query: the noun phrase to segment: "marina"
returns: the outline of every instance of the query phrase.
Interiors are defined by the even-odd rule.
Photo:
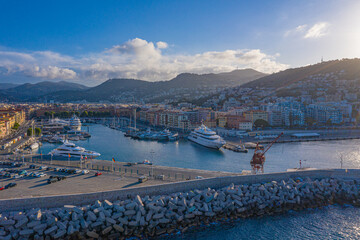
[[[33,199],[58,195],[58,197],[71,194],[72,198],[86,194],[97,196],[100,192],[127,191],[160,187],[166,189],[167,184],[180,183],[189,184],[193,181],[212,181],[221,182],[228,177],[235,177],[250,174],[251,170],[250,160],[254,153],[253,144],[229,141],[224,147],[219,150],[208,148],[184,139],[173,141],[145,141],[125,137],[122,132],[99,124],[83,126],[92,137],[78,141],[76,145],[82,148],[98,151],[102,155],[97,159],[83,159],[73,156],[50,156],[45,153],[62,146],[62,140],[57,143],[44,142],[34,154],[22,160],[21,155],[12,155],[12,159],[37,165],[36,169],[30,169],[29,165],[21,169],[31,172],[35,172],[38,177],[12,178],[1,179],[1,184],[17,183],[14,188],[6,190],[8,194],[3,196],[4,203],[10,198],[18,198]],[[312,143],[303,142],[274,144],[267,154],[264,173],[275,173],[267,176],[278,176],[275,172],[288,171],[297,174],[307,174],[318,169],[336,168],[340,166],[339,157],[343,160],[340,167],[351,168],[358,168],[359,140],[345,140],[346,144],[342,141],[316,142],[316,146]],[[179,236],[186,239],[210,239],[218,234],[231,234],[237,238],[243,237],[237,230],[244,228],[244,219],[241,223],[235,220],[238,216],[247,217],[252,216],[252,210],[244,215],[238,213],[225,221],[223,215],[218,218],[212,218],[212,223],[209,228],[203,229],[201,224],[196,221],[189,227],[180,225],[182,235],[171,235],[175,240]],[[71,174],[59,172],[46,168],[49,166],[57,169],[68,168],[69,172],[84,169],[90,169],[88,174],[77,173]],[[57,175],[65,179],[48,185],[47,176]],[[291,218],[296,222],[301,221],[301,217],[287,213],[286,207],[282,219]],[[235,151],[237,146],[247,145],[249,153],[239,153]],[[245,221],[245,226],[251,228],[253,221],[257,223],[262,220],[250,218]],[[212,228],[217,224],[221,224],[222,229]],[[316,160],[307,157],[314,156],[315,152],[318,154]],[[255,178],[263,179],[261,174]],[[265,214],[264,218],[273,218]],[[323,204],[320,197],[319,206]],[[321,215],[325,212],[318,212],[317,215]],[[169,226],[170,230],[177,226]],[[162,234],[163,230],[159,230],[158,234]],[[279,239],[286,239],[285,235]],[[153,231],[145,234],[154,234]],[[312,219],[313,214],[307,218]],[[351,154],[345,155],[344,151]],[[303,207],[299,205],[299,209]]]
[[[217,171],[240,172],[244,170],[251,170],[250,161],[254,150],[247,146],[248,154],[235,152],[226,149],[214,150],[210,149],[183,139],[172,142],[144,141],[124,137],[123,132],[108,128],[100,124],[93,124],[88,126],[82,126],[86,129],[89,128],[89,133],[93,136],[85,140],[79,141],[76,144],[87,149],[93,150],[101,154],[100,160],[105,160],[109,161],[114,157],[116,161],[123,162],[141,162],[147,159],[157,165],[173,167],[188,168]],[[340,154],[347,153],[343,163],[343,168],[359,168],[358,160],[360,139],[347,140],[310,142],[283,143],[275,144],[267,153],[267,157],[264,168],[264,172],[274,172],[285,171],[290,168],[299,167],[299,160],[309,167],[320,169],[329,168],[337,168],[341,166],[340,161]],[[36,152],[46,154],[60,145],[46,142]],[[240,144],[240,141],[228,141],[226,142],[235,146]],[[315,160],[314,155],[317,156]]]

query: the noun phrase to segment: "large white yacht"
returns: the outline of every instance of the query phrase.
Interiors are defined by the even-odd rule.
[[[101,155],[99,153],[92,151],[87,150],[84,148],[77,146],[74,144],[67,141],[65,141],[64,144],[57,148],[52,150],[49,154],[55,156],[63,156],[68,157],[70,153],[70,157],[76,157],[80,158],[82,155],[82,157],[95,158]]]
[[[72,118],[70,119],[69,123],[70,127],[72,130],[76,130],[80,131],[81,129],[81,122],[79,118],[74,114]]]
[[[226,144],[225,140],[224,140],[213,131],[205,126],[203,123],[199,128],[197,128],[189,134],[188,139],[203,146],[210,148],[217,149],[221,148],[222,146]]]

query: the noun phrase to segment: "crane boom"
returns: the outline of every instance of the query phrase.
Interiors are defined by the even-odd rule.
[[[273,141],[266,146],[263,152],[264,155],[272,146],[283,134],[283,132],[281,132]]]
[[[283,132],[281,132],[277,137],[262,150],[260,150],[259,145],[259,143],[257,143],[253,156],[250,162],[251,167],[252,165],[253,171],[255,174],[258,170],[259,171],[263,172],[263,168],[265,161],[265,154],[271,147],[283,134]]]

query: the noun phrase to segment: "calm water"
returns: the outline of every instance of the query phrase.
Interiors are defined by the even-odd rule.
[[[330,206],[319,209],[307,210],[299,212],[288,212],[290,213],[274,216],[269,216],[261,218],[256,218],[236,221],[231,223],[219,224],[212,225],[211,227],[200,229],[202,228],[193,229],[181,236],[171,237],[171,239],[186,239],[209,240],[234,239],[274,239],[278,240],[293,239],[360,239],[360,209],[351,207]]]
[[[218,240],[223,239],[360,239],[360,209],[349,207],[331,206],[326,208],[296,212],[291,212],[281,215],[241,220],[230,223],[212,225],[210,228],[194,229],[184,235],[174,237],[180,239]],[[246,154],[242,153],[236,153],[226,150],[217,151],[205,148],[190,142],[184,141],[164,143],[134,140],[124,137],[122,132],[110,129],[101,125],[91,125],[89,129],[92,137],[85,141],[76,142],[76,144],[90,150],[94,150],[102,154],[101,159],[110,160],[113,156],[117,161],[136,162],[148,159],[158,165],[237,172],[244,170],[250,170],[249,162],[252,156],[252,151]],[[340,168],[340,153],[343,153],[344,167],[351,168],[360,168],[359,140],[343,141],[315,142],[280,144],[274,145],[267,154],[267,160],[265,166],[265,172],[284,171],[289,168],[297,167],[299,160],[303,160],[304,165],[317,168]],[[42,153],[47,153],[58,145],[50,144],[44,144],[41,149]]]
[[[88,140],[75,142],[78,145],[90,150],[96,151],[102,154],[100,159],[110,160],[113,156],[117,161],[128,162],[138,162],[147,159],[159,165],[209,170],[238,172],[251,169],[249,163],[253,152],[251,149],[248,154],[242,153],[237,153],[227,150],[214,150],[203,147],[194,143],[183,140],[176,142],[160,142],[135,140],[124,137],[122,132],[105,127],[101,125],[90,125],[89,130],[92,135]],[[266,155],[265,172],[270,172],[285,171],[289,168],[298,167],[300,158],[304,165],[316,168],[340,168],[340,153],[343,152],[343,157],[344,161],[343,166],[347,168],[360,168],[360,140],[348,140],[346,141],[310,142],[298,143],[276,144],[268,151]],[[46,154],[59,145],[46,143],[41,148],[42,153]],[[84,126],[84,131],[88,128]]]

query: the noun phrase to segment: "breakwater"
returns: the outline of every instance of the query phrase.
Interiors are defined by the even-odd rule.
[[[144,237],[151,237],[168,233],[184,232],[190,227],[222,220],[279,213],[291,210],[298,210],[323,206],[335,203],[348,203],[356,206],[360,205],[359,196],[360,185],[358,171],[355,171],[352,176],[338,177],[311,178],[305,177],[300,173],[295,177],[280,180],[260,181],[268,178],[259,175],[258,181],[246,184],[230,184],[226,187],[195,189],[182,192],[175,192],[164,195],[129,195],[127,199],[96,201],[92,204],[81,206],[66,205],[62,207],[52,208],[39,208],[1,213],[0,220],[0,239],[22,239],[26,238],[43,239],[46,235],[48,239],[81,238],[91,238],[114,239],[123,238],[131,236]]]

